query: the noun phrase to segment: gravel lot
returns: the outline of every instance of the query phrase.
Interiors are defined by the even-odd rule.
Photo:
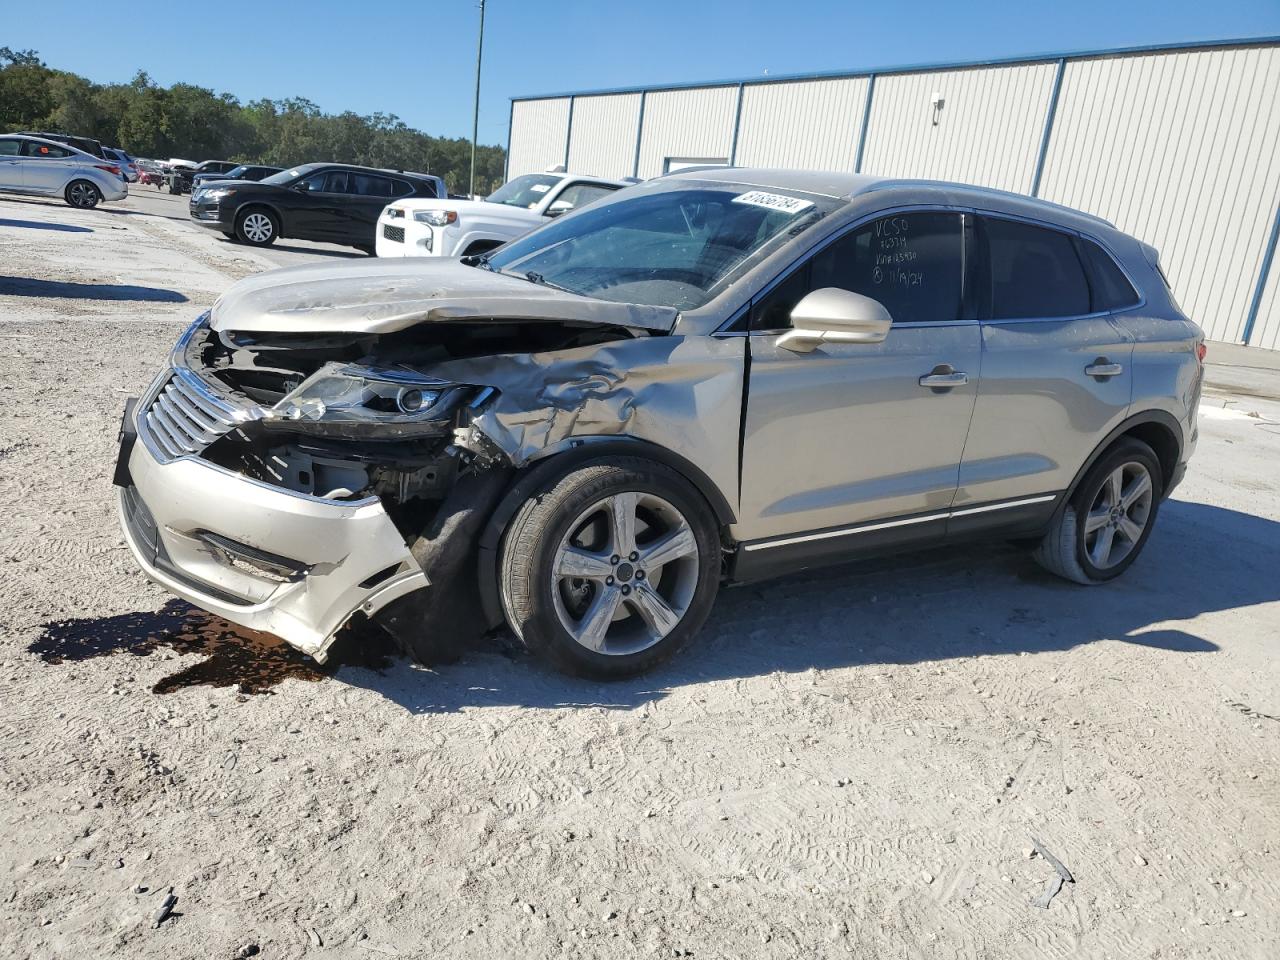
[[[125,204],[82,213],[58,203],[0,198],[0,542],[0,956],[13,957],[227,958],[370,957],[638,957],[1276,957],[1280,952],[1280,374],[1264,356],[1247,394],[1209,393],[1193,472],[1163,511],[1145,556],[1121,582],[1089,591],[1060,582],[1004,546],[884,560],[723,592],[700,643],[669,667],[639,681],[603,686],[559,677],[496,638],[451,668],[416,669],[375,644],[351,644],[323,671],[264,634],[249,636],[167,597],[138,574],[118,534],[110,476],[120,409],[157,371],[178,331],[234,279],[272,265],[344,252],[321,244],[251,252],[186,224],[182,201],[145,189]],[[1056,874],[1032,836],[1075,875],[1045,910],[1031,906]],[[170,890],[178,899],[168,920],[153,922]]]

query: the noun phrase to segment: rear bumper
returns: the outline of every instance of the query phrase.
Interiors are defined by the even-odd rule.
[[[117,478],[120,520],[128,546],[149,578],[191,603],[243,626],[277,635],[322,663],[336,634],[357,610],[372,615],[390,602],[427,585],[427,579],[376,497],[350,503],[297,494],[246,478],[191,455],[161,463],[151,451],[145,425],[132,443],[136,421],[126,424]]]

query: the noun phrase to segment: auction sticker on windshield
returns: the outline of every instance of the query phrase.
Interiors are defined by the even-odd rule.
[[[748,204],[788,213],[798,213],[813,206],[813,202],[792,197],[761,191],[752,191],[735,197],[732,202]]]

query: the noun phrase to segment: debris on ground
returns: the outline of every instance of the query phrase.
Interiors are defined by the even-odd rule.
[[[1061,890],[1064,884],[1064,880],[1060,875],[1056,875],[1050,879],[1041,895],[1034,901],[1032,905],[1038,908],[1047,910],[1052,900]]]
[[[1048,862],[1052,865],[1065,882],[1075,883],[1074,877],[1062,862],[1045,848],[1035,837],[1030,837],[1032,843],[1036,852]]]
[[[153,927],[158,929],[161,925],[171,914],[178,901],[178,897],[172,892],[172,887],[166,895],[159,909],[157,910],[153,920]]]

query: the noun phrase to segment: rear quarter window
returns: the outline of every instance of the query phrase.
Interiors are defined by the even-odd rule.
[[[1140,297],[1111,255],[1090,239],[1080,238],[1079,245],[1090,270],[1091,292],[1091,306],[1093,312],[1124,309],[1139,303]]]

